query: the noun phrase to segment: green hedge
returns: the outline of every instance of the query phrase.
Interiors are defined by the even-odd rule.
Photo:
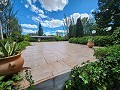
[[[113,41],[114,39],[114,44],[120,44],[120,27],[118,27],[114,32],[112,35]]]
[[[113,45],[113,38],[110,36],[93,36],[95,37],[89,36],[85,36],[87,37],[77,38],[70,38],[69,41],[71,43],[83,44],[86,45],[89,39],[92,38],[94,42],[95,46],[108,46]]]
[[[85,66],[78,67],[74,67],[71,71],[71,73],[69,78],[70,79],[66,81],[64,85],[64,90],[120,90],[120,45],[113,45],[115,46],[105,47],[107,48],[102,48],[97,51],[96,49],[95,54],[96,55],[98,56],[96,57],[103,57],[98,59],[100,60],[98,60],[94,62],[87,62],[83,65]],[[100,56],[103,55],[105,56]],[[102,50],[102,54],[101,52]]]

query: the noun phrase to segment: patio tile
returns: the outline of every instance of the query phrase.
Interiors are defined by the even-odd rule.
[[[25,61],[24,66],[25,67],[30,67],[31,69],[32,74],[36,84],[47,80],[70,71],[73,67],[77,65],[81,65],[81,63],[87,61],[87,60],[94,61],[95,59],[95,57],[93,55],[94,52],[93,49],[89,48],[85,45],[76,44],[72,44],[67,42],[38,42],[34,42],[33,41],[32,46],[29,46],[23,51],[22,56],[23,56]]]

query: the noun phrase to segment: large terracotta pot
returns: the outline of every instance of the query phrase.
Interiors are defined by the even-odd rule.
[[[90,49],[91,48],[94,46],[94,43],[90,41],[88,41],[87,45]]]
[[[21,56],[21,54],[17,54],[19,55],[9,56],[11,57],[0,58],[0,75],[11,75],[16,73],[20,71],[21,70],[24,63],[24,60]]]

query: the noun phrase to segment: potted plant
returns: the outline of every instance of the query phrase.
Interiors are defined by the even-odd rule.
[[[95,45],[94,44],[93,38],[89,38],[88,41],[87,45],[90,49],[91,48]]]
[[[8,42],[0,42],[0,75],[11,75],[20,71],[24,63],[24,60],[21,56],[21,50],[19,46],[16,42],[13,42],[11,43],[7,41]]]

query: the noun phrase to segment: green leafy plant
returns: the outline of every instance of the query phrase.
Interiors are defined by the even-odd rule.
[[[10,43],[9,41],[6,42],[2,41],[4,42],[0,42],[0,58],[6,57],[10,56],[15,55],[21,52],[20,49],[19,45],[15,42]]]
[[[30,86],[26,89],[29,90],[34,90],[34,85],[33,87],[34,81],[32,78],[31,71],[28,69],[24,71],[26,72],[25,76],[26,80],[30,83]]]
[[[118,27],[114,32],[112,35],[112,37],[114,40],[114,42],[112,43],[116,44],[120,44],[120,27]]]
[[[111,46],[104,48],[97,49],[95,52],[95,56],[99,57],[98,58],[98,60],[94,62],[85,62],[84,65],[75,67],[71,70],[71,74],[70,75],[69,80],[66,81],[64,85],[64,90],[120,90],[120,45],[113,45],[115,46]]]
[[[14,74],[14,75],[8,78],[9,77],[4,76],[0,76],[0,90],[18,90],[19,88],[19,86],[17,82],[21,81],[21,80],[24,78],[20,76],[19,73],[18,74]]]

